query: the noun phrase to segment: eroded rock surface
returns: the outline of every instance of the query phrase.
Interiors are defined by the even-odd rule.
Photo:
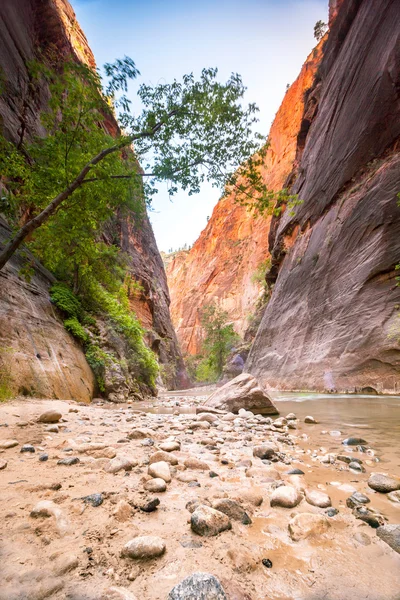
[[[247,373],[243,373],[227,383],[213,393],[207,400],[205,405],[216,409],[220,409],[237,413],[240,409],[255,410],[262,410],[263,414],[278,414],[278,410],[276,409],[266,391],[260,383],[251,375]]]

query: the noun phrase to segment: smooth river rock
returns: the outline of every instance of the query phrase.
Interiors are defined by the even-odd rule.
[[[178,459],[174,454],[161,450],[159,450],[150,456],[149,460],[149,464],[151,464],[159,462],[166,462],[172,465],[177,465],[178,463]]]
[[[253,447],[253,456],[262,459],[269,459],[273,457],[277,451],[277,447],[271,444],[264,444],[266,445],[261,445]]]
[[[37,421],[40,423],[56,423],[61,419],[62,415],[59,411],[51,409],[41,414]]]
[[[328,494],[321,491],[315,490],[306,491],[306,501],[311,505],[316,506],[322,508],[327,508],[331,506],[331,499]]]
[[[206,573],[195,573],[187,577],[172,589],[169,594],[167,600],[228,600],[226,595],[219,581],[214,575]]]
[[[167,487],[165,480],[160,478],[154,478],[144,483],[144,488],[148,491],[153,493],[157,493],[166,491]]]
[[[0,440],[0,449],[7,449],[12,448],[18,445],[19,443],[17,440],[13,439],[7,439],[5,440]]]
[[[225,499],[220,499],[213,502],[213,508],[223,513],[233,520],[240,521],[243,525],[248,525],[252,523],[251,519],[247,513],[241,505],[236,501],[223,498]]]
[[[154,478],[163,479],[168,484],[171,480],[171,476],[169,463],[163,461],[162,461],[149,465],[148,470],[148,474]]]
[[[292,508],[298,505],[301,501],[303,497],[300,491],[294,487],[285,485],[277,488],[272,492],[270,499],[270,503],[271,507],[277,506],[287,508]]]
[[[374,490],[383,493],[387,493],[395,491],[400,489],[400,479],[395,478],[384,474],[378,473],[372,473],[368,480],[368,486]]]
[[[230,530],[232,526],[230,520],[227,515],[206,505],[201,505],[191,514],[191,529],[199,535],[207,537],[215,536],[215,535],[226,530]]]
[[[166,551],[166,545],[163,539],[157,536],[139,536],[127,542],[123,548],[121,554],[124,557],[135,559],[148,559],[161,556]]]
[[[263,409],[263,414],[280,414],[272,402],[266,391],[258,381],[251,375],[247,373],[243,373],[227,383],[212,394],[204,404],[207,406],[236,413],[242,408],[249,410],[255,410]]]

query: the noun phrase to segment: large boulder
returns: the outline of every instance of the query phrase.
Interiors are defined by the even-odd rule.
[[[205,402],[205,406],[237,413],[241,409],[262,411],[265,414],[280,414],[272,402],[266,391],[257,380],[251,375],[247,373],[243,373],[230,381],[214,392]]]

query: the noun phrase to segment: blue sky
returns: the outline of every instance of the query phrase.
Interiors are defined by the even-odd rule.
[[[132,57],[142,74],[131,86],[129,95],[134,98],[137,87],[142,82],[155,84],[181,77],[184,73],[193,72],[198,75],[203,67],[218,67],[221,80],[226,80],[232,71],[240,73],[247,88],[246,102],[256,102],[260,109],[258,131],[266,135],[285,92],[286,84],[295,80],[305,59],[314,45],[313,26],[319,18],[327,22],[328,0],[140,0],[71,0],[72,4],[99,66],[125,55]],[[150,216],[160,250],[168,251],[194,242],[204,227],[220,195],[219,191],[205,183],[201,193],[190,197],[182,191],[170,201],[166,185],[160,186],[158,194],[153,197],[153,211]]]

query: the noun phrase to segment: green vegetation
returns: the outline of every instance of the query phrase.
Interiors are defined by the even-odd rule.
[[[320,41],[327,31],[328,29],[328,25],[321,20],[317,21],[314,27],[314,36],[317,41]]]
[[[234,330],[233,325],[228,323],[229,318],[228,313],[224,311],[216,303],[212,302],[203,307],[201,321],[205,334],[201,356],[193,357],[188,361],[188,370],[190,375],[198,381],[209,382],[216,382],[221,375],[229,353],[233,347],[240,339]]]

